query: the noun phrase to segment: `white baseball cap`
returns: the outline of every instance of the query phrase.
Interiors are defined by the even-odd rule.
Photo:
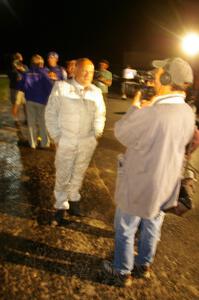
[[[152,65],[156,68],[161,68],[165,69],[165,71],[169,73],[171,77],[171,82],[177,85],[182,85],[186,83],[193,83],[193,72],[191,67],[188,62],[187,62],[179,57],[174,57],[176,58],[170,58],[163,60],[156,60],[152,61]]]

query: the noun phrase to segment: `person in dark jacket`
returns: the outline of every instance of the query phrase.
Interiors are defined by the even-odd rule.
[[[17,89],[18,82],[22,79],[23,72],[24,73],[28,71],[28,67],[27,66],[23,64],[23,57],[21,53],[18,52],[14,54],[12,60],[11,65],[8,72],[9,83],[10,93],[10,99],[13,106],[15,104]]]

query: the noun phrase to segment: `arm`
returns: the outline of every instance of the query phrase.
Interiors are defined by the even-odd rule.
[[[199,128],[198,130],[197,125],[195,128],[193,137],[191,141],[188,145],[186,150],[186,154],[187,154],[189,158],[191,154],[191,153],[195,151],[199,146]]]
[[[108,86],[109,88],[112,84],[112,74],[111,72],[107,70],[107,74],[106,72],[104,77],[99,71],[99,77],[98,74],[96,79],[101,82]]]
[[[152,115],[150,112],[150,107],[148,107],[140,109],[135,106],[132,106],[127,112],[120,120],[115,123],[114,132],[115,136],[121,144],[122,144],[127,147],[128,147],[136,143],[138,139],[139,139],[149,130],[151,122]]]
[[[52,139],[54,140],[55,144],[59,142],[61,131],[60,133],[60,129],[58,123],[60,108],[61,105],[60,98],[61,97],[59,87],[59,82],[56,82],[54,85],[49,97],[46,107],[45,112],[45,120],[47,129]]]
[[[63,67],[61,67],[62,72],[62,76],[63,80],[65,80],[66,82],[67,78],[67,73]]]
[[[104,129],[106,117],[105,118],[106,112],[106,110],[103,98],[101,91],[100,89],[96,94],[96,108],[94,124],[95,135],[98,139],[102,134]]]
[[[27,66],[26,67],[23,63],[16,60],[13,62],[13,66],[15,70],[20,72],[23,73],[27,71],[27,69],[28,71]]]
[[[98,79],[98,80],[108,86],[111,86],[112,82],[112,79],[106,79],[102,76],[101,75]]]

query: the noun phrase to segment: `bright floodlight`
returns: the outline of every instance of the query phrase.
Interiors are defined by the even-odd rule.
[[[194,33],[189,33],[191,34],[186,35],[183,40],[182,45],[183,49],[188,55],[193,56],[197,54],[198,52],[199,54],[199,37],[198,35]]]

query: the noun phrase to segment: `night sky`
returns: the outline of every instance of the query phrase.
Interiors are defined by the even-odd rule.
[[[60,54],[60,62],[62,63],[67,59],[81,57],[90,57],[95,63],[101,58],[109,59],[112,66],[122,64],[124,51],[151,52],[159,56],[180,55],[180,38],[187,32],[191,30],[199,32],[199,1],[185,0],[175,0],[171,1],[161,0],[157,1],[111,0],[102,1],[60,0],[55,1],[37,0],[0,0],[0,23],[1,33],[0,62],[3,66],[6,59],[10,54],[19,51],[24,55],[25,61],[28,65],[31,54],[39,53],[45,57],[48,51],[55,50]]]

